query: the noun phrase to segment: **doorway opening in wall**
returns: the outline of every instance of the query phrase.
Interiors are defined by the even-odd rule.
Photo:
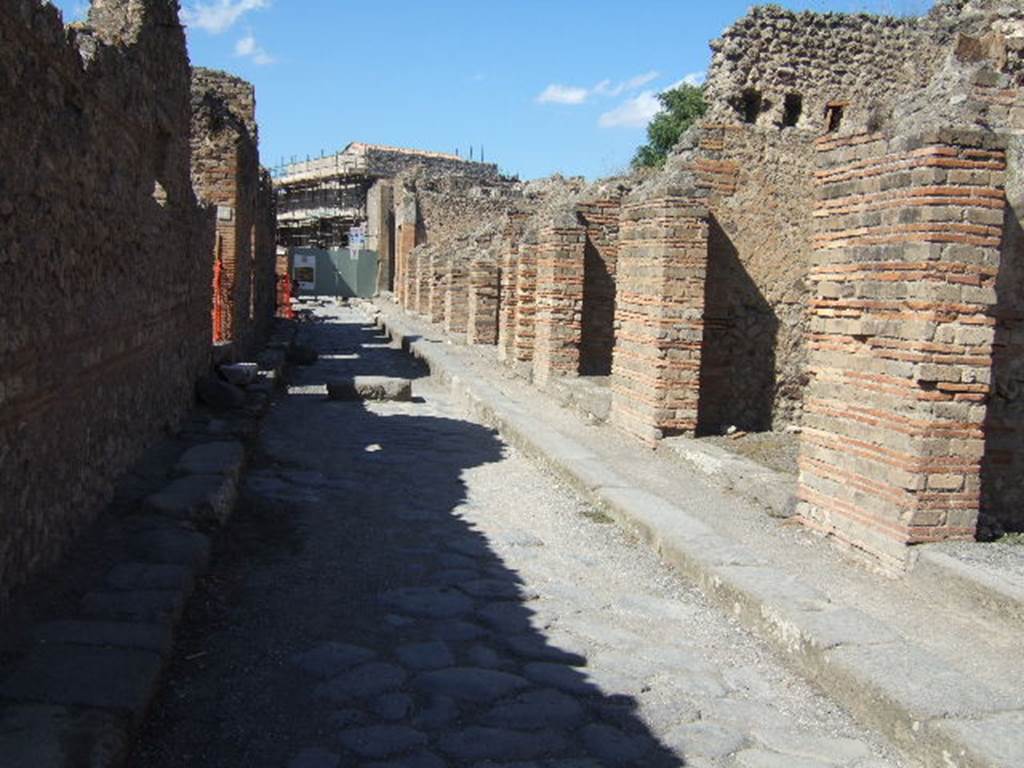
[[[832,133],[838,132],[842,124],[845,108],[847,106],[846,102],[831,102],[827,105],[825,114],[826,124],[826,133]]]
[[[784,127],[797,127],[802,114],[803,102],[801,94],[791,93],[786,95],[784,103],[783,124]]]

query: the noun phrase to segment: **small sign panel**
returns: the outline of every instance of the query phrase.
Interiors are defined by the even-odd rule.
[[[294,278],[300,289],[305,290],[314,290],[316,283],[316,256],[313,254],[300,254],[296,253],[293,258],[293,272]]]

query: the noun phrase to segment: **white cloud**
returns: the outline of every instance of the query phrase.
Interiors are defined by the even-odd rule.
[[[607,128],[618,127],[641,128],[646,126],[650,121],[662,108],[655,91],[647,90],[628,100],[613,109],[602,114],[599,118],[599,125]]]
[[[558,84],[550,84],[545,89],[537,98],[538,103],[549,103],[568,104],[575,105],[584,103],[588,96],[588,90],[585,88],[566,86]]]
[[[627,80],[613,85],[611,80],[603,80],[592,89],[592,93],[616,97],[626,92],[633,91],[646,85],[657,78],[660,73],[654,70],[641,74]]]
[[[653,70],[616,83],[609,79],[602,80],[591,88],[551,84],[536,98],[539,103],[552,103],[576,105],[582,104],[594,96],[616,97],[628,92],[633,91],[646,85],[658,77],[659,73]]]
[[[226,30],[236,23],[243,15],[251,11],[268,7],[271,0],[195,0],[190,5],[182,9],[181,16],[187,27],[198,28],[213,34],[218,34]]]
[[[273,63],[274,59],[259,45],[251,32],[236,42],[234,51],[236,56],[249,59],[254,63],[258,65],[265,65]]]
[[[686,85],[697,87],[701,86],[706,81],[706,72],[700,71],[685,75],[683,78],[669,85],[661,90],[666,91],[675,89],[681,86]]]

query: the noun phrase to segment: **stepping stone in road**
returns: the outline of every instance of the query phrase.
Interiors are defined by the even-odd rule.
[[[378,401],[403,401],[407,402],[412,400],[412,380],[402,378],[381,376],[356,376],[351,378],[344,378],[326,382],[329,400],[349,401],[373,400]]]
[[[357,646],[332,641],[324,643],[308,651],[292,656],[291,662],[307,673],[325,679],[333,677],[358,664],[368,661],[377,655],[374,651]]]

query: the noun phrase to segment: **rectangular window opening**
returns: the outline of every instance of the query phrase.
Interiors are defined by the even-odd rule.
[[[783,125],[786,127],[796,127],[802,114],[803,103],[801,94],[792,93],[785,96],[784,106]]]
[[[836,133],[841,127],[844,115],[845,103],[830,103],[826,108],[826,131],[829,133]]]

